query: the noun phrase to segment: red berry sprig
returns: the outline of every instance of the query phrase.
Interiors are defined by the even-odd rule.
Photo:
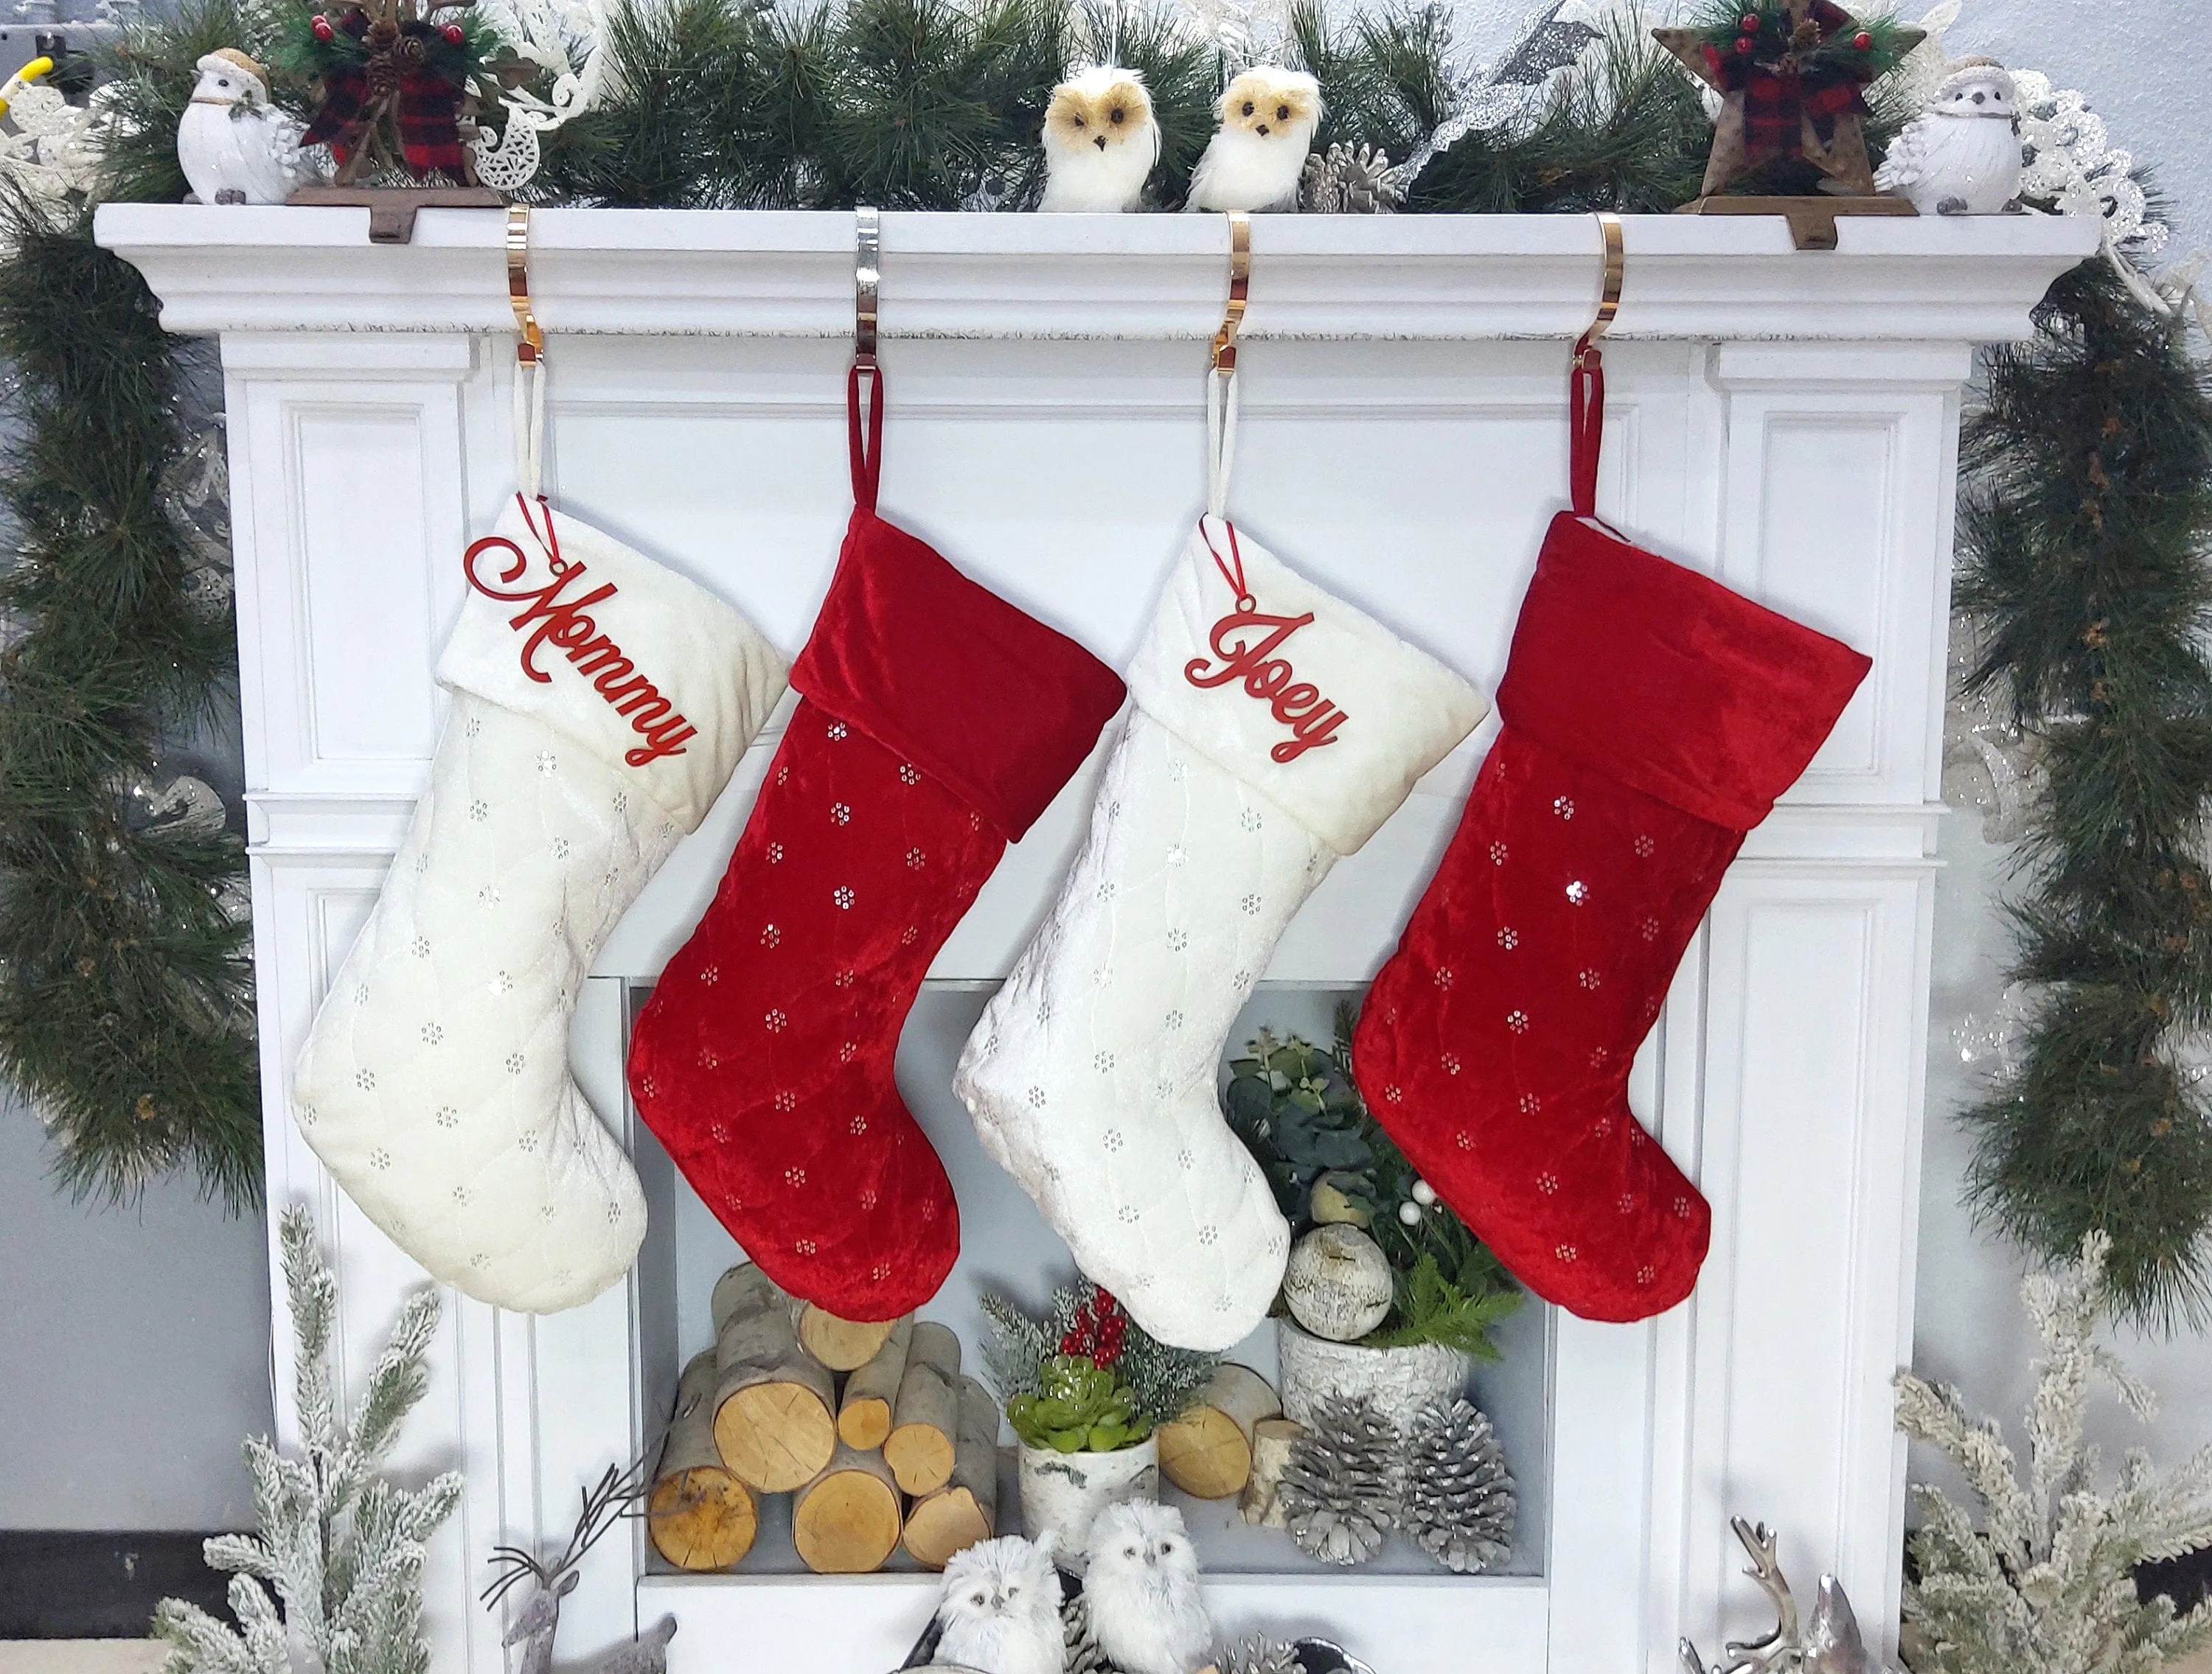
[[[1077,1308],[1071,1325],[1060,1341],[1061,1355],[1085,1356],[1100,1367],[1110,1367],[1118,1362],[1125,1345],[1128,1318],[1111,1294],[1100,1289],[1092,1301]]]
[[[333,39],[335,30],[328,17],[319,14],[313,16],[311,21],[312,33],[319,42],[327,43]]]
[[[1741,27],[1742,33],[1747,35],[1756,33],[1760,27],[1761,20],[1758,14],[1747,12],[1741,20]]]
[[[458,46],[463,44],[464,32],[459,25],[449,24],[445,26],[442,32],[445,39],[450,45]]]
[[[1870,52],[1874,45],[1874,39],[1870,32],[1862,31],[1854,36],[1852,44],[1856,50],[1861,52]]]

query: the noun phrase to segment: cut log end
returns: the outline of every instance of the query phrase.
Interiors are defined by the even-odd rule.
[[[902,1533],[901,1499],[880,1455],[840,1448],[833,1462],[797,1494],[793,1505],[793,1544],[803,1563],[817,1574],[866,1574],[879,1569],[899,1544]]]
[[[653,1544],[662,1557],[680,1568],[693,1572],[726,1569],[743,1561],[753,1545],[758,1529],[757,1498],[750,1488],[724,1468],[699,1465],[664,1477],[655,1484],[648,1502],[647,1524]]]
[[[911,1423],[892,1430],[883,1444],[883,1454],[900,1488],[909,1494],[923,1495],[942,1487],[950,1479],[955,1462],[955,1443],[950,1435],[935,1423]]]
[[[722,1401],[714,1418],[714,1438],[724,1464],[732,1473],[762,1492],[787,1492],[807,1483],[828,1465],[836,1447],[836,1427],[827,1405],[817,1390],[795,1382],[763,1381],[735,1390]]]
[[[810,1303],[800,1305],[796,1314],[796,1330],[800,1344],[821,1363],[836,1372],[854,1372],[871,1361],[889,1340],[898,1321],[860,1322],[843,1319]]]
[[[1244,1432],[1226,1413],[1210,1406],[1202,1406],[1160,1429],[1158,1438],[1161,1471],[1176,1487],[1200,1500],[1218,1500],[1239,1494],[1251,1476],[1252,1449]]]
[[[916,1501],[908,1518],[903,1539],[906,1549],[915,1559],[930,1569],[942,1570],[952,1556],[971,1546],[994,1537],[994,1518],[966,1487],[950,1486]]]

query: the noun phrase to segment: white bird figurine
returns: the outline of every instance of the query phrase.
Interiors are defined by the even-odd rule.
[[[302,124],[270,104],[267,72],[253,59],[234,48],[222,48],[197,60],[198,81],[178,130],[176,154],[196,201],[204,203],[282,205],[296,187],[320,177],[300,144]]]
[[[1120,213],[1136,209],[1161,149],[1161,134],[1140,73],[1110,64],[1085,69],[1054,88],[1042,135],[1048,178],[1040,210]]]
[[[1064,1674],[1066,1641],[1060,1609],[1063,1590],[1052,1555],[1054,1542],[1049,1532],[1036,1542],[1008,1536],[977,1544],[954,1556],[946,1565],[938,1617],[941,1632],[932,1665],[975,1671],[975,1674]]]
[[[2022,175],[2022,149],[2017,130],[2018,101],[2014,78],[1993,60],[1972,58],[1955,68],[1939,85],[1929,106],[1895,138],[1875,179],[1878,188],[1885,193],[1907,197],[1923,215],[1990,215],[2003,211],[2019,195]]]
[[[1205,1665],[1213,1634],[1201,1596],[1196,1554],[1179,1510],[1152,1501],[1133,1501],[1109,1506],[1098,1514],[1091,1531],[1084,1587],[1093,1632],[1104,1657],[1123,1674],[1193,1674]]]
[[[1217,108],[1220,126],[1194,168],[1187,209],[1211,211],[1287,211],[1297,209],[1304,168],[1323,112],[1320,83],[1310,74],[1264,65],[1244,70],[1230,83]]]

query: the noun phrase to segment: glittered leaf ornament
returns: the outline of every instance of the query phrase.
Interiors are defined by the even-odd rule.
[[[1702,193],[1714,196],[1738,180],[1793,161],[1810,164],[1844,195],[1872,196],[1875,188],[1865,144],[1865,87],[1893,68],[1923,39],[1922,31],[1883,19],[1862,22],[1828,0],[1738,0],[1724,6],[1714,0],[1691,26],[1654,30],[1655,37],[1698,77],[1724,96]]]

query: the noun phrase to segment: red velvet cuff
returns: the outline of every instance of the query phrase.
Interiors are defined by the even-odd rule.
[[[1121,678],[1079,645],[963,575],[925,543],[860,508],[852,517],[838,566],[809,640],[791,671],[791,683],[800,694],[906,758],[961,796],[1011,842],[1020,839],[1079,766],[1126,696]]]
[[[1870,659],[1835,640],[1757,604],[1703,575],[1644,550],[1568,513],[1553,520],[1519,616],[1498,704],[1504,722],[1581,762],[1708,822],[1746,832],[1762,822],[1777,798],[1801,776],[1871,665]]]

